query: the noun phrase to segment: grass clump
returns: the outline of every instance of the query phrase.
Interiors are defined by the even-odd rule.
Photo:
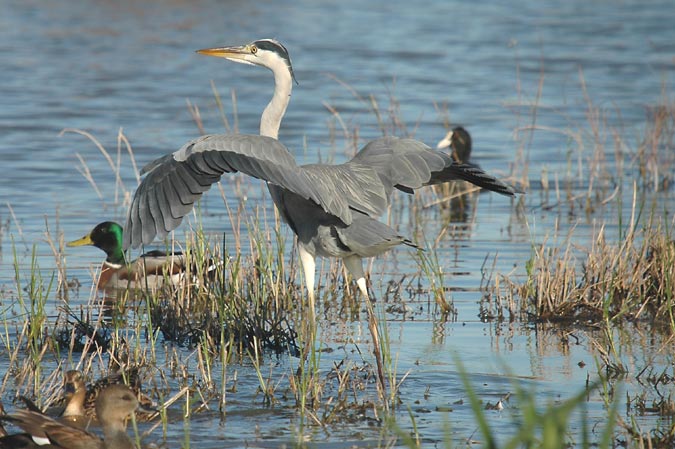
[[[270,268],[274,261],[273,251],[259,244],[254,256],[221,256],[222,248],[218,245],[209,245],[202,233],[198,232],[196,236],[187,241],[183,253],[189,265],[198,267],[189,285],[168,287],[156,292],[149,292],[146,297],[147,314],[151,328],[159,331],[166,342],[189,348],[205,345],[209,350],[217,352],[223,344],[231,351],[239,355],[269,351],[279,354],[287,352],[297,353],[294,308],[278,307],[279,302],[292,304],[292,295],[298,292],[298,288],[278,289],[279,279]],[[293,280],[283,280],[281,284],[293,286]]]
[[[588,100],[588,130],[548,130],[544,131],[569,135],[579,156],[578,174],[569,169],[560,183],[555,183],[557,202],[551,205],[548,199],[550,185],[545,167],[540,184],[544,195],[540,208],[547,212],[559,209],[560,215],[553,229],[545,234],[541,242],[533,242],[524,280],[502,277],[498,283],[506,287],[494,293],[500,300],[487,315],[498,317],[509,316],[510,320],[578,324],[640,322],[655,326],[660,332],[675,333],[675,320],[673,316],[673,297],[675,293],[675,250],[673,228],[675,222],[669,213],[670,169],[675,162],[675,106],[667,101],[649,109],[644,133],[632,148],[624,139],[625,131],[609,126],[607,113]],[[570,224],[564,236],[559,233],[559,224],[566,219]],[[584,166],[582,160],[583,150],[593,148]],[[600,210],[606,215],[603,219],[592,218]],[[587,213],[581,218],[577,216],[580,209]],[[588,97],[582,77],[583,92]],[[508,310],[498,310],[508,303]]]
[[[662,222],[655,224],[650,221],[643,228],[629,231],[623,238],[616,242],[608,242],[604,226],[595,234],[591,248],[584,251],[580,261],[577,257],[577,247],[569,238],[565,247],[544,244],[534,248],[532,258],[528,264],[528,276],[524,284],[511,284],[513,295],[521,298],[520,307],[514,313],[519,313],[521,319],[539,321],[574,323],[598,323],[607,320],[613,322],[638,321],[650,324],[667,333],[675,332],[675,323],[673,315],[675,284],[675,247],[672,234],[672,223]]]

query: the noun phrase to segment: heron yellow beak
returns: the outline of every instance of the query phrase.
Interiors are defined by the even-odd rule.
[[[90,245],[94,245],[90,235],[87,235],[79,239],[67,243],[68,248],[69,247],[73,247]]]
[[[245,56],[253,54],[251,53],[249,44],[242,46],[216,47],[210,48],[197,50],[196,52],[204,55],[225,58],[227,59],[244,60]]]

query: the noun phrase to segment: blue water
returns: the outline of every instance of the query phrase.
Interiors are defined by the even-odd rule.
[[[220,94],[230,127],[256,134],[260,114],[273,88],[269,71],[197,55],[193,50],[217,45],[242,44],[262,37],[276,37],[288,47],[298,82],[279,137],[302,161],[341,160],[353,153],[352,138],[344,135],[340,121],[351,131],[358,130],[359,145],[382,134],[369,97],[376,99],[388,133],[410,134],[432,145],[443,136],[449,123],[466,125],[474,139],[474,160],[488,171],[503,176],[524,174],[518,148],[525,147],[528,190],[522,214],[516,214],[511,201],[483,194],[469,213],[467,230],[456,236],[449,232],[438,238],[437,249],[459,314],[457,323],[448,323],[445,338],[437,340],[432,322],[392,321],[392,344],[400,359],[401,373],[411,370],[401,393],[410,400],[427,384],[436,394],[426,408],[446,404],[463,395],[451,354],[457,351],[471,372],[489,378],[486,399],[509,391],[511,377],[525,378],[546,397],[564,396],[583,387],[594,350],[588,338],[571,354],[555,347],[533,350],[533,330],[513,327],[504,341],[494,336],[496,328],[477,319],[483,261],[499,273],[523,273],[532,242],[540,243],[559,226],[565,236],[567,227],[576,226],[578,242],[586,242],[597,223],[606,218],[609,232],[616,233],[618,217],[630,211],[602,210],[595,216],[569,215],[562,208],[544,209],[540,180],[545,172],[551,182],[573,180],[576,194],[588,186],[576,176],[591,166],[593,144],[588,105],[602,109],[601,132],[608,160],[614,160],[614,137],[607,128],[620,129],[627,160],[634,154],[645,125],[648,108],[658,105],[670,90],[675,62],[675,3],[668,1],[555,1],[470,2],[342,1],[334,3],[298,0],[246,2],[240,1],[0,1],[0,152],[4,169],[0,182],[0,283],[5,307],[16,295],[14,263],[28,273],[34,244],[41,270],[47,278],[55,271],[55,259],[47,241],[73,240],[104,219],[122,221],[137,179],[125,145],[119,147],[120,183],[92,141],[65,128],[89,131],[117,161],[119,130],[129,139],[138,166],[176,149],[200,132],[185,102],[198,105],[206,132],[226,132],[210,83]],[[373,265],[375,291],[382,292],[382,282],[418,273],[414,254],[402,248]],[[67,275],[85,283],[76,301],[87,303],[92,268],[102,256],[95,248],[66,251]],[[208,416],[194,420],[190,438],[208,448],[202,433],[218,429],[223,432],[240,431],[227,439],[233,445],[257,435],[237,426],[239,406],[233,405],[229,425],[221,428]],[[292,440],[292,411],[272,412],[262,431],[273,445]],[[204,198],[204,229],[216,235],[229,227],[218,192]],[[240,182],[252,206],[269,204],[258,181],[223,178],[226,195]],[[422,435],[434,441],[442,439],[442,412],[420,417]],[[467,409],[450,415],[456,439],[466,438],[476,428]],[[424,238],[433,243],[441,233],[437,212],[425,211]],[[85,160],[102,197],[79,172],[78,154]],[[338,433],[335,438],[314,436],[321,445],[359,438]],[[168,434],[172,447],[182,440],[182,421]],[[396,218],[405,234],[412,233],[411,218],[405,213]],[[255,372],[241,367],[242,384],[256,385]],[[622,191],[628,204],[632,191],[629,171]],[[365,424],[359,431],[367,442],[376,439]],[[567,134],[582,131],[583,149]],[[667,193],[657,198],[674,210]],[[577,357],[586,359],[586,370],[576,367]],[[392,125],[392,110],[405,127]],[[188,230],[184,226],[175,234],[180,240]],[[235,207],[239,200],[232,194],[227,203]],[[538,128],[531,136],[524,129],[530,126]],[[327,106],[339,112],[338,121]]]

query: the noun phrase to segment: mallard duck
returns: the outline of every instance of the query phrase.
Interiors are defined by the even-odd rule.
[[[131,389],[127,386],[118,384],[109,386],[102,390],[96,401],[96,412],[103,430],[104,439],[84,430],[57,421],[41,413],[29,410],[20,410],[10,415],[3,415],[2,419],[14,423],[35,439],[53,445],[49,447],[61,447],[73,449],[135,449],[135,445],[126,433],[126,420],[139,406],[138,400]]]
[[[68,247],[73,247],[89,245],[97,247],[106,253],[106,258],[102,265],[97,285],[97,290],[116,289],[155,289],[164,285],[182,286],[186,278],[186,264],[184,255],[179,252],[167,253],[162,251],[154,250],[142,255],[137,259],[127,264],[122,246],[123,236],[123,229],[117,222],[107,221],[96,225],[90,233],[79,239],[67,243]],[[214,268],[211,263],[207,268],[208,272]]]
[[[27,409],[53,416],[58,416],[57,420],[81,428],[85,428],[96,421],[96,414],[95,407],[96,401],[101,392],[111,385],[122,384],[128,385],[132,390],[143,408],[149,409],[153,407],[153,400],[141,391],[140,366],[135,366],[111,373],[87,386],[84,376],[79,370],[69,370],[64,375],[64,395],[59,404],[44,411],[23,395],[19,397],[25,404]],[[155,415],[153,411],[148,417],[141,413],[141,418],[149,418]]]
[[[87,393],[87,389],[83,374],[79,371],[75,370],[68,370],[64,376],[64,385],[66,405],[61,415],[61,421],[80,428],[87,428],[92,419],[86,416],[85,407],[85,401]]]
[[[132,366],[119,371],[114,372],[97,380],[88,387],[85,388],[86,394],[83,404],[83,411],[85,415],[90,417],[95,418],[95,406],[98,396],[111,385],[120,384],[127,384],[132,390],[141,404],[142,410],[137,415],[137,419],[148,420],[155,416],[154,412],[144,414],[143,409],[150,410],[153,408],[153,402],[151,398],[142,392],[140,366]]]
[[[63,401],[66,406],[56,407],[57,413],[50,413],[54,409],[43,410],[38,407],[33,401],[24,396],[18,396],[24,403],[27,410],[39,413],[43,413],[49,416],[54,416],[58,415],[57,421],[80,428],[87,428],[92,421],[91,417],[86,416],[85,407],[85,401],[87,394],[87,389],[82,372],[75,370],[69,370],[64,375],[64,393]]]

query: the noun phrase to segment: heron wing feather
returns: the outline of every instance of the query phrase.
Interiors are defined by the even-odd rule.
[[[150,243],[156,237],[162,238],[178,226],[202,194],[225,173],[240,172],[279,186],[316,203],[327,212],[336,216],[346,223],[351,222],[351,212],[343,200],[336,200],[331,194],[331,189],[297,165],[291,153],[276,139],[255,135],[207,135],[190,141],[176,152],[153,161],[144,168],[146,175],[135,193],[129,212],[124,237],[124,248]]]
[[[353,210],[375,219],[386,211],[393,188],[409,193],[422,186],[463,179],[482,187],[506,195],[513,195],[516,190],[472,165],[455,163],[448,154],[434,150],[419,141],[394,137],[385,137],[374,140],[363,147],[351,161],[341,165],[332,166],[321,164],[298,166],[289,150],[276,139],[257,135],[207,135],[190,141],[176,152],[153,161],[144,168],[148,173],[134,195],[124,235],[124,248],[150,243],[156,236],[163,237],[178,226],[202,194],[225,173],[240,172],[278,186],[317,204],[327,213],[339,218],[346,226],[352,224]]]
[[[455,180],[465,180],[483,188],[505,195],[512,196],[519,191],[488,174],[478,167],[471,164],[457,164],[449,154],[432,149],[423,143],[414,139],[391,137],[384,137],[369,142],[349,163],[366,164],[376,170],[389,194],[395,188],[412,194],[413,190],[423,186],[437,184]]]
[[[373,140],[363,147],[349,163],[355,164],[366,165],[376,171],[389,197],[394,187],[402,186],[410,190],[420,187],[430,180],[432,171],[442,170],[446,163],[442,155],[420,142],[413,139],[404,139],[390,136]]]
[[[471,164],[459,164],[455,162],[450,162],[452,163],[440,171],[433,173],[431,179],[425,185],[432,185],[447,182],[453,180],[464,180],[485,189],[507,196],[513,196],[517,193],[522,193],[522,191],[516,189],[512,186],[503,182],[491,175],[485,172],[480,168]]]

